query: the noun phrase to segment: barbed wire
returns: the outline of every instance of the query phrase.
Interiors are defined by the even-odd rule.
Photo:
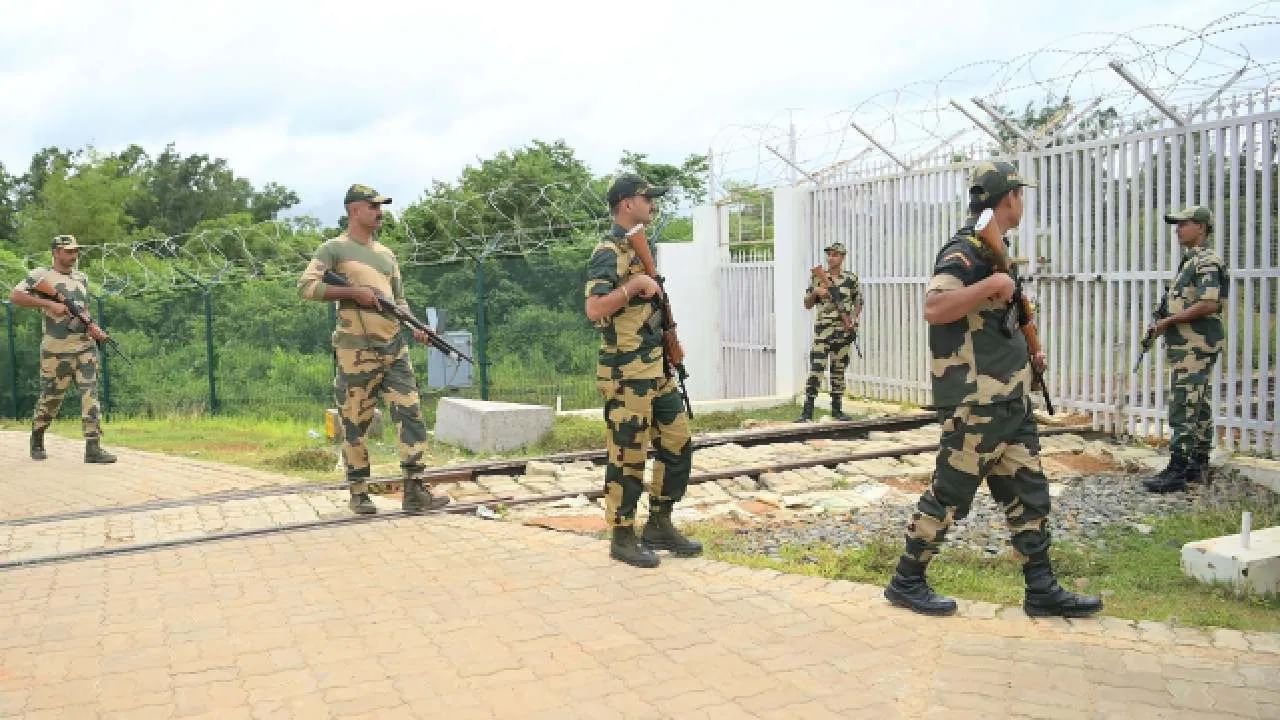
[[[1269,0],[1250,4],[1195,27],[1164,23],[1149,25],[1122,32],[1089,32],[1072,35],[1037,49],[1006,58],[979,60],[963,64],[934,79],[917,81],[875,93],[845,107],[800,114],[759,123],[729,125],[712,139],[712,200],[719,200],[733,183],[769,188],[817,177],[837,166],[844,172],[879,172],[889,164],[885,151],[907,162],[960,150],[971,156],[975,148],[989,153],[997,144],[952,103],[959,103],[989,127],[998,128],[998,121],[974,105],[973,98],[1017,118],[1025,108],[1057,104],[1069,98],[1068,115],[1089,107],[1114,113],[1112,127],[1089,130],[1117,132],[1167,121],[1114,67],[1113,63],[1169,105],[1190,113],[1212,97],[1216,104],[1204,111],[1222,113],[1280,91],[1280,2]],[[1225,84],[1227,92],[1215,98]]]
[[[481,260],[522,258],[531,261],[546,256],[552,247],[576,247],[585,251],[598,241],[612,224],[599,181],[578,185],[556,182],[540,185],[509,185],[483,193],[430,195],[408,206],[402,215],[388,217],[378,238],[396,252],[402,267],[429,267]],[[132,295],[252,281],[294,279],[301,273],[322,241],[337,233],[287,220],[122,242],[87,244],[81,252],[80,269],[88,273],[97,289],[109,294]],[[10,288],[34,268],[50,264],[48,251],[28,254],[14,267],[0,266],[0,284]],[[671,215],[658,217],[653,235],[659,238]]]
[[[1093,106],[1113,111],[1118,120],[1114,130],[1162,120],[1147,100],[1112,68],[1113,61],[1168,104],[1193,110],[1230,80],[1229,96],[1217,98],[1216,112],[1280,89],[1280,0],[1253,3],[1196,27],[1157,23],[1127,31],[1081,33],[1014,57],[967,62],[936,78],[909,83],[812,116],[793,132],[790,113],[781,110],[764,123],[728,126],[711,140],[710,200],[721,201],[730,182],[767,188],[808,178],[887,171],[893,167],[885,151],[907,161],[959,152],[973,158],[990,152],[994,143],[951,103],[957,101],[979,115],[972,98],[1017,114],[1025,107],[1071,99],[1071,112]],[[573,184],[511,185],[471,194],[451,186],[431,191],[389,221],[381,236],[407,267],[425,267],[496,258],[535,258],[563,245],[589,247],[610,225],[603,194],[608,181],[600,179]],[[320,228],[284,221],[100,245],[87,249],[81,264],[97,286],[111,293],[132,294],[256,280],[296,278],[323,238]],[[0,281],[11,287],[32,267],[49,263],[47,251],[21,258],[21,267],[0,267]]]

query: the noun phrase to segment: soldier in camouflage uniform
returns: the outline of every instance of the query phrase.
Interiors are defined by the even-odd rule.
[[[831,416],[837,420],[850,420],[842,411],[842,402],[845,386],[845,374],[850,358],[851,346],[862,309],[862,297],[857,275],[851,271],[844,272],[842,266],[847,251],[841,242],[824,248],[827,261],[827,272],[834,287],[834,291],[822,286],[812,274],[803,299],[805,309],[817,307],[810,358],[810,372],[805,385],[806,397],[798,423],[813,420],[814,406],[823,374],[827,372],[828,357],[830,357],[829,385],[831,396]],[[852,332],[846,331],[841,315],[849,315],[854,323]]]
[[[34,294],[33,288],[44,279],[64,297],[87,307],[89,297],[87,276],[76,268],[80,246],[73,235],[59,235],[52,240],[52,262],[50,268],[37,268],[12,290],[10,298],[17,305],[39,309],[44,312],[44,325],[40,351],[41,394],[35,408],[30,443],[30,457],[36,460],[47,459],[43,436],[57,414],[67,390],[73,382],[81,393],[82,429],[86,442],[85,463],[114,463],[117,457],[101,448],[100,410],[97,395],[98,359],[96,343],[106,339],[108,335],[93,323],[88,327],[72,316],[63,304]]]
[[[669,188],[652,186],[637,175],[623,174],[611,184],[607,197],[613,219],[612,229],[595,248],[587,265],[585,292],[585,314],[602,335],[596,378],[604,403],[608,460],[605,475],[605,519],[612,529],[610,557],[637,567],[655,567],[660,563],[654,549],[668,549],[678,556],[695,556],[701,553],[701,544],[683,537],[671,522],[672,508],[685,494],[690,472],[692,451],[688,421],[676,381],[664,373],[661,308],[658,303],[661,290],[656,280],[648,275],[630,243],[631,236],[651,220],[657,198],[665,194]],[[650,441],[656,454],[649,492],[649,518],[639,539],[633,531],[637,505],[644,488],[643,475]]]
[[[925,580],[925,571],[953,523],[967,516],[978,485],[985,479],[993,499],[1003,506],[1014,549],[1022,559],[1026,590],[1023,609],[1030,616],[1086,616],[1101,610],[1101,600],[1069,593],[1058,584],[1048,559],[1050,540],[1046,519],[1050,511],[1050,496],[1039,458],[1039,439],[1030,401],[1031,361],[1043,368],[1044,354],[1029,359],[1027,341],[1016,325],[1005,324],[1005,312],[1015,291],[1015,280],[996,269],[992,256],[975,229],[979,214],[988,207],[995,213],[990,223],[979,232],[991,242],[1004,242],[1003,232],[1020,224],[1023,209],[1022,188],[1030,185],[1009,162],[985,163],[976,168],[970,191],[969,218],[939,252],[927,291],[924,315],[929,328],[932,385],[942,433],[931,486],[922,495],[906,530],[905,550],[884,596],[892,603],[924,614],[945,615],[956,612],[955,601],[936,595]]]
[[[393,202],[370,187],[358,184],[350,186],[344,200],[348,218],[347,231],[321,244],[297,282],[300,295],[305,299],[337,302],[337,326],[332,338],[336,359],[335,395],[343,432],[343,457],[350,490],[350,507],[354,513],[371,514],[377,511],[368,494],[370,463],[365,437],[371,424],[375,408],[385,399],[397,430],[401,466],[405,476],[402,509],[415,514],[448,504],[448,497],[432,497],[417,477],[424,469],[423,459],[427,448],[427,431],[422,415],[416,379],[399,321],[382,313],[374,290],[407,310],[398,263],[392,251],[377,241],[375,234],[382,222],[382,206]],[[327,269],[346,276],[352,287],[327,285],[322,278]],[[414,330],[414,338],[425,343],[427,334]]]
[[[1229,276],[1224,261],[1206,247],[1212,231],[1212,213],[1208,208],[1196,206],[1165,216],[1165,222],[1176,226],[1177,237],[1183,249],[1183,257],[1168,296],[1168,315],[1155,322],[1150,330],[1164,339],[1170,372],[1169,423],[1172,431],[1169,466],[1159,474],[1143,483],[1152,492],[1184,491],[1187,482],[1199,482],[1205,478],[1213,437],[1213,421],[1210,401],[1209,378],[1226,341],[1220,308],[1229,291]]]

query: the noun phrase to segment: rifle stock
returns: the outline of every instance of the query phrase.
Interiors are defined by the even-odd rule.
[[[642,226],[637,226],[626,234],[632,248],[641,262],[645,273],[657,282],[660,290],[657,301],[663,315],[662,322],[663,333],[662,338],[664,358],[664,372],[669,377],[675,376],[689,418],[693,417],[692,409],[685,382],[688,375],[683,363],[685,355],[676,332],[677,325],[673,316],[669,299],[664,284],[664,279],[658,275],[655,262]]]
[[[1030,302],[1023,292],[1021,280],[1012,270],[1001,233],[989,233],[985,235],[981,232],[981,228],[975,228],[975,234],[990,253],[996,269],[1010,275],[1015,281],[1016,287],[1014,295],[1006,311],[1018,313],[1019,326],[1028,346],[1028,359],[1033,381],[1033,390],[1038,387],[1045,402],[1047,413],[1054,415],[1055,411],[1041,370],[1036,366],[1035,357],[1043,352],[1034,317],[1034,312]],[[990,218],[988,209],[984,214],[988,222]],[[984,225],[980,219],[979,225]]]
[[[832,300],[836,305],[846,332],[852,332],[854,328],[851,314],[843,310],[840,306],[842,300],[841,291],[832,280],[825,268],[820,265],[812,268],[811,272],[820,285],[828,290]]]
[[[379,313],[396,318],[403,324],[427,334],[429,344],[436,348],[446,355],[458,359],[462,359],[474,365],[474,360],[438,335],[435,331],[410,313],[397,305],[376,290],[373,290],[380,306]],[[332,270],[325,270],[322,279],[326,284],[342,287],[355,287],[352,283],[344,276]]]

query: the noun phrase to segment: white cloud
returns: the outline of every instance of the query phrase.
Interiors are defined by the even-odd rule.
[[[338,214],[342,190],[352,181],[369,182],[405,203],[415,198],[434,179],[453,179],[466,163],[530,140],[563,138],[598,171],[609,170],[624,148],[672,161],[703,150],[731,124],[785,123],[785,108],[796,107],[804,128],[845,122],[831,113],[907,80],[931,79],[968,60],[1016,54],[1073,31],[1132,27],[1156,17],[1202,23],[1222,12],[1210,2],[1135,3],[1120,10],[1099,0],[1047,7],[1020,2],[676,2],[611,4],[578,0],[542,3],[286,2],[163,3],[153,2],[48,2],[10,7],[0,31],[0,91],[6,99],[0,161],[20,171],[39,147],[95,145],[108,151],[136,142],[154,152],[173,139],[181,152],[203,152],[227,158],[235,169],[258,183],[274,180],[300,191],[305,211],[330,221]]]

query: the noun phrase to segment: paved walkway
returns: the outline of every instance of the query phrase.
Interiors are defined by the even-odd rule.
[[[967,602],[960,617],[931,620],[888,606],[873,586],[750,570],[705,560],[666,559],[656,571],[638,571],[607,560],[605,542],[506,523],[440,516],[396,519],[0,572],[0,717],[61,718],[615,718],[939,718],[994,717],[1071,718],[1280,718],[1280,635],[1197,630],[1115,620],[1031,621],[1016,609]],[[8,471],[0,481],[5,494],[23,479]],[[12,453],[0,451],[0,465],[16,467]],[[134,480],[145,483],[148,475],[135,466]]]

